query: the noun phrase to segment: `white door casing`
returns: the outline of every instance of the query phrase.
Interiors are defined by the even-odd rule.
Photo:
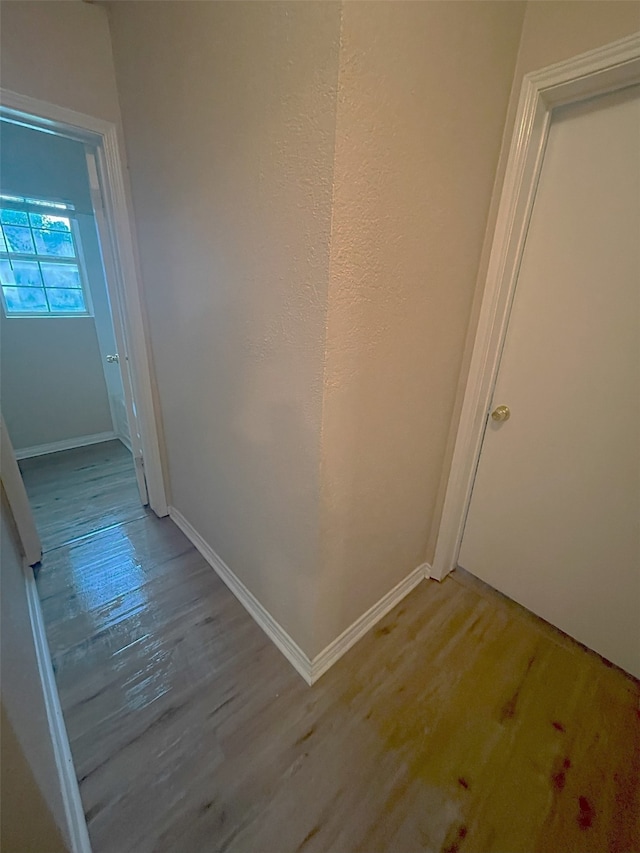
[[[32,566],[40,562],[42,555],[42,546],[14,450],[3,418],[0,414],[0,478],[12,515],[27,565]]]
[[[168,505],[161,460],[159,432],[153,398],[151,371],[145,332],[132,233],[124,184],[123,169],[119,149],[117,128],[113,123],[0,88],[0,104],[3,113],[28,125],[43,128],[84,143],[96,151],[95,163],[100,192],[101,207],[96,216],[114,322],[114,329],[120,355],[125,354],[125,368],[121,371],[125,388],[125,397],[129,398],[128,415],[137,479],[143,502],[147,502],[159,517],[168,515]],[[126,393],[126,383],[130,382],[131,394]]]
[[[524,76],[501,196],[481,308],[431,572],[431,577],[440,580],[456,567],[487,417],[489,413],[518,273],[553,111],[555,107],[574,103],[640,82],[640,33]]]

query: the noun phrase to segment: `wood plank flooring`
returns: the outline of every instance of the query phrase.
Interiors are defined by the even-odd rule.
[[[48,636],[94,853],[205,853],[357,853],[439,851],[446,853],[478,853],[635,851],[640,849],[640,684],[511,603],[456,572],[443,583],[423,582],[312,688],[308,688],[171,521],[146,514],[59,547],[46,555],[38,580]]]
[[[69,541],[107,526],[143,516],[146,512],[141,505],[136,483],[131,454],[118,439],[93,445],[23,460],[18,462],[45,552]]]

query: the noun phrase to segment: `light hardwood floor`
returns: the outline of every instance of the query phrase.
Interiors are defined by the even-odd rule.
[[[637,682],[473,580],[457,573],[442,583],[423,582],[312,688],[308,688],[171,521],[144,513],[46,553],[38,582],[56,676],[95,853],[232,851],[238,853],[354,853],[438,851],[472,853],[635,851],[640,849],[640,686]]]
[[[92,533],[97,529],[144,516],[145,510],[141,505],[136,483],[131,454],[118,439],[80,448],[22,460],[19,464],[45,552],[76,538]]]

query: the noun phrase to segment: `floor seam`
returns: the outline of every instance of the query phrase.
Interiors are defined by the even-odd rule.
[[[121,520],[112,524],[94,530],[81,536],[73,538],[51,548],[43,549],[43,556],[63,548],[91,538],[103,532],[138,521],[142,520],[148,517],[148,513],[131,519]]]

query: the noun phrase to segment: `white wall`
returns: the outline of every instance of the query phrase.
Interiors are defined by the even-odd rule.
[[[317,617],[318,642],[321,648],[425,560],[452,409],[524,11],[524,4],[496,2],[366,2],[344,4],[338,104],[322,455],[323,513],[323,584]]]
[[[32,0],[28,2],[15,2],[3,3],[0,10],[1,31],[0,76],[3,88],[116,123],[120,118],[107,16],[103,7],[78,0]]]
[[[464,353],[525,12],[521,3],[400,3],[284,4],[113,3],[109,7],[132,179],[144,277],[166,429],[175,504],[308,653],[315,654],[417,565],[433,555],[428,533],[437,527]],[[571,30],[548,37],[573,51],[595,4],[573,3]],[[606,3],[617,22],[602,30],[603,40],[627,27],[631,14]],[[533,4],[527,20],[557,20],[557,4]]]
[[[11,754],[23,767],[22,756],[26,758],[34,781],[60,833],[68,844],[66,819],[45,706],[29,613],[22,562],[11,514],[2,490],[1,520],[0,606],[1,610],[0,635],[0,648],[2,703],[12,727],[21,755],[16,755],[15,744],[11,741],[12,750]],[[48,820],[48,815],[40,815],[35,811],[33,821]],[[30,784],[30,779],[15,779],[15,784]],[[60,848],[54,836],[51,840],[51,850]]]
[[[113,423],[95,317],[7,317],[2,310],[0,320],[2,409],[15,449],[19,450],[112,431]],[[0,126],[0,188],[7,193],[71,201],[80,213],[82,224],[81,238],[85,252],[86,268],[96,315],[102,318],[101,328],[109,325],[109,308],[96,231],[93,219],[84,148],[81,143],[4,122]],[[112,398],[122,399],[122,387],[120,382],[120,395],[112,393]]]
[[[312,648],[312,613],[318,567],[319,459],[340,14],[338,3],[220,3],[128,2],[109,6],[143,277],[167,446],[174,504],[304,649]]]
[[[0,849],[5,853],[64,853],[69,849],[63,840],[60,831],[53,818],[22,749],[3,705],[1,705],[0,746],[2,758],[0,765],[0,789],[2,793],[2,809],[0,813]]]
[[[145,2],[109,5],[144,279],[167,441],[174,503],[306,652],[312,656],[424,560],[522,22],[524,6],[504,3],[214,4]]]
[[[112,422],[93,318],[5,318],[3,312],[0,321],[2,364],[1,368],[2,408],[10,435],[17,451],[45,444],[111,431]]]

